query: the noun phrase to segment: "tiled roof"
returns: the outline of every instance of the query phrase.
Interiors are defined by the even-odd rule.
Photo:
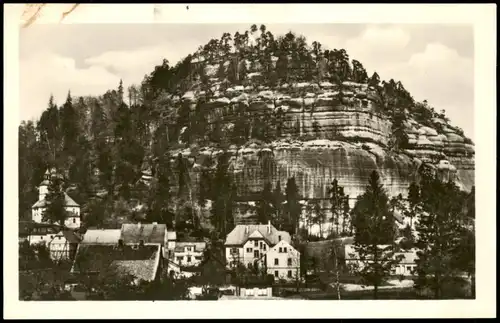
[[[185,247],[192,246],[194,246],[195,250],[193,251],[198,252],[200,252],[204,251],[206,247],[206,243],[204,242],[177,242],[175,246],[175,247],[174,251],[181,252],[183,252]]]
[[[110,245],[86,245],[80,244],[71,271],[73,273],[92,273],[99,272],[115,265],[119,273],[126,273],[134,275],[137,279],[152,280],[155,276],[158,269],[161,249],[160,245],[148,245],[135,249],[129,246],[118,247]]]
[[[88,229],[85,233],[82,242],[84,244],[117,244],[120,238],[121,230],[119,229]]]
[[[51,241],[51,243],[55,241],[56,243],[60,241],[60,242],[67,241],[70,243],[78,244],[81,240],[81,238],[78,234],[73,231],[69,230],[65,230],[58,232]],[[61,240],[55,239],[58,237],[64,237],[65,239],[66,240]]]
[[[284,231],[280,231],[276,229],[273,225],[265,224],[261,224],[259,225],[238,225],[230,232],[225,241],[225,245],[242,245],[248,240],[249,236],[257,230],[271,245],[275,245],[279,242],[279,238],[281,235],[281,240],[285,240],[289,243],[291,242],[291,238],[289,233]]]
[[[157,270],[156,259],[152,259],[148,260],[123,260],[113,261],[112,265],[116,266],[119,272],[119,273],[132,275],[137,278],[147,281],[150,281],[154,279]]]
[[[64,206],[69,207],[79,207],[79,204],[74,201],[67,193],[64,193],[65,201],[65,202]],[[39,208],[46,207],[46,200],[44,199],[36,202],[32,207],[33,208]]]
[[[121,230],[120,240],[121,238],[125,244],[132,243],[140,243],[140,240],[142,240],[146,243],[155,243],[164,244],[166,237],[167,229],[165,224],[123,224]]]
[[[19,224],[19,236],[37,235],[37,234],[41,233],[38,231],[43,230],[42,234],[51,233],[56,233],[60,231],[61,230],[61,226],[56,224],[44,223],[39,223],[32,221],[20,221]]]

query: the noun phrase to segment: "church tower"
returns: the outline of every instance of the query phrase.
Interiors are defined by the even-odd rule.
[[[47,170],[44,175],[43,180],[39,186],[39,201],[43,201],[48,193],[48,187],[50,183],[50,174],[49,170]]]

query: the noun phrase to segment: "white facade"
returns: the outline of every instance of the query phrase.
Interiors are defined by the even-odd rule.
[[[48,187],[51,174],[47,171],[44,176],[44,180],[39,187],[39,200],[33,205],[32,210],[32,220],[37,223],[44,223],[43,218],[43,214],[46,210],[45,199],[48,193]],[[80,206],[74,201],[64,192],[65,198],[65,206],[64,208],[68,214],[68,216],[64,223],[65,226],[69,228],[76,229],[80,228],[81,224],[80,210]]]
[[[410,276],[414,274],[416,267],[415,259],[417,258],[416,251],[415,249],[410,250],[412,251],[402,253],[400,252],[394,254],[394,258],[401,257],[400,262],[392,268],[391,275],[397,275]],[[369,262],[369,260],[361,261],[358,256],[355,250],[353,245],[346,245],[345,247],[346,265],[351,266],[356,266],[360,269],[362,269],[365,263]],[[385,245],[381,245],[380,248],[388,247]]]
[[[285,241],[281,241],[270,249],[265,255],[265,264],[268,274],[273,275],[275,279],[290,280],[295,280],[300,277],[300,253],[295,248]]]
[[[203,258],[203,251],[205,250],[200,250],[196,248],[195,244],[182,243],[182,245],[178,244],[174,250],[174,262],[182,266],[195,266],[202,262]]]

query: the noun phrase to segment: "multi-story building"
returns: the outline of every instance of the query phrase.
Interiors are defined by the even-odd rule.
[[[37,202],[32,206],[32,220],[37,223],[44,223],[43,219],[43,215],[47,207],[46,195],[49,193],[48,190],[51,179],[59,175],[57,174],[55,169],[45,171],[44,178],[39,187],[39,198]],[[79,204],[74,201],[67,193],[64,193],[64,208],[67,213],[67,217],[64,222],[64,226],[68,228],[75,229],[80,228],[81,224],[80,212],[80,208]]]
[[[260,264],[264,264],[268,274],[272,274],[277,281],[277,279],[286,280],[294,280],[300,278],[300,253],[292,246],[288,242],[281,240],[280,242],[271,248],[268,251],[259,262]]]
[[[176,242],[174,250],[173,261],[180,266],[195,266],[199,265],[202,261],[204,252],[206,248],[206,242]]]
[[[254,266],[264,266],[268,274],[274,275],[278,278],[289,279],[295,278],[298,273],[297,268],[300,268],[300,253],[291,246],[291,238],[288,232],[277,230],[269,221],[268,224],[252,225],[237,225],[228,235],[225,242],[226,254],[226,263],[229,268],[234,268],[240,264],[242,264],[250,268]],[[289,271],[293,272],[289,278]],[[275,260],[278,259],[277,265]]]

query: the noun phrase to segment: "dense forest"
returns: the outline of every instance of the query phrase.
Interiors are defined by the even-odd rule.
[[[247,86],[268,88],[300,82],[320,83],[327,82],[338,85],[342,94],[342,84],[347,81],[367,84],[377,91],[376,113],[392,121],[392,138],[391,149],[404,149],[408,141],[404,124],[409,115],[420,124],[438,128],[442,125],[433,121],[436,117],[447,120],[444,111],[437,112],[425,102],[416,102],[402,84],[396,80],[382,81],[376,72],[369,76],[361,62],[351,58],[344,49],[328,49],[318,42],[307,43],[305,38],[290,32],[283,36],[276,37],[263,26],[252,25],[250,29],[233,35],[225,33],[218,39],[213,39],[173,66],[166,59],[142,80],[141,85],[132,85],[125,89],[122,82],[99,97],[73,97],[70,92],[62,106],[56,105],[52,96],[48,101],[48,106],[36,122],[23,122],[19,127],[19,219],[30,219],[31,207],[37,200],[37,189],[47,168],[55,167],[65,176],[64,188],[82,207],[83,220],[86,226],[115,227],[123,220],[157,221],[178,227],[200,228],[200,219],[194,215],[194,209],[200,206],[210,207],[209,222],[222,235],[230,229],[233,217],[232,205],[238,198],[228,167],[228,155],[219,155],[216,165],[203,165],[202,180],[194,195],[184,157],[170,153],[179,147],[214,146],[224,150],[231,145],[240,145],[251,140],[272,141],[282,136],[283,122],[283,111],[279,109],[262,114],[254,114],[245,107],[235,103],[233,125],[228,129],[220,120],[208,118],[204,105],[222,91],[234,86]],[[276,214],[277,219],[283,219],[283,225],[295,228],[298,220],[298,199],[296,186],[292,177],[282,192],[280,187],[264,187],[260,198],[259,219],[265,222],[267,214]],[[183,99],[189,91],[198,93],[194,106]],[[214,78],[207,75],[207,66],[216,68],[217,90],[213,86]],[[343,216],[344,201],[335,201],[339,216]],[[287,209],[279,209],[285,199]]]

